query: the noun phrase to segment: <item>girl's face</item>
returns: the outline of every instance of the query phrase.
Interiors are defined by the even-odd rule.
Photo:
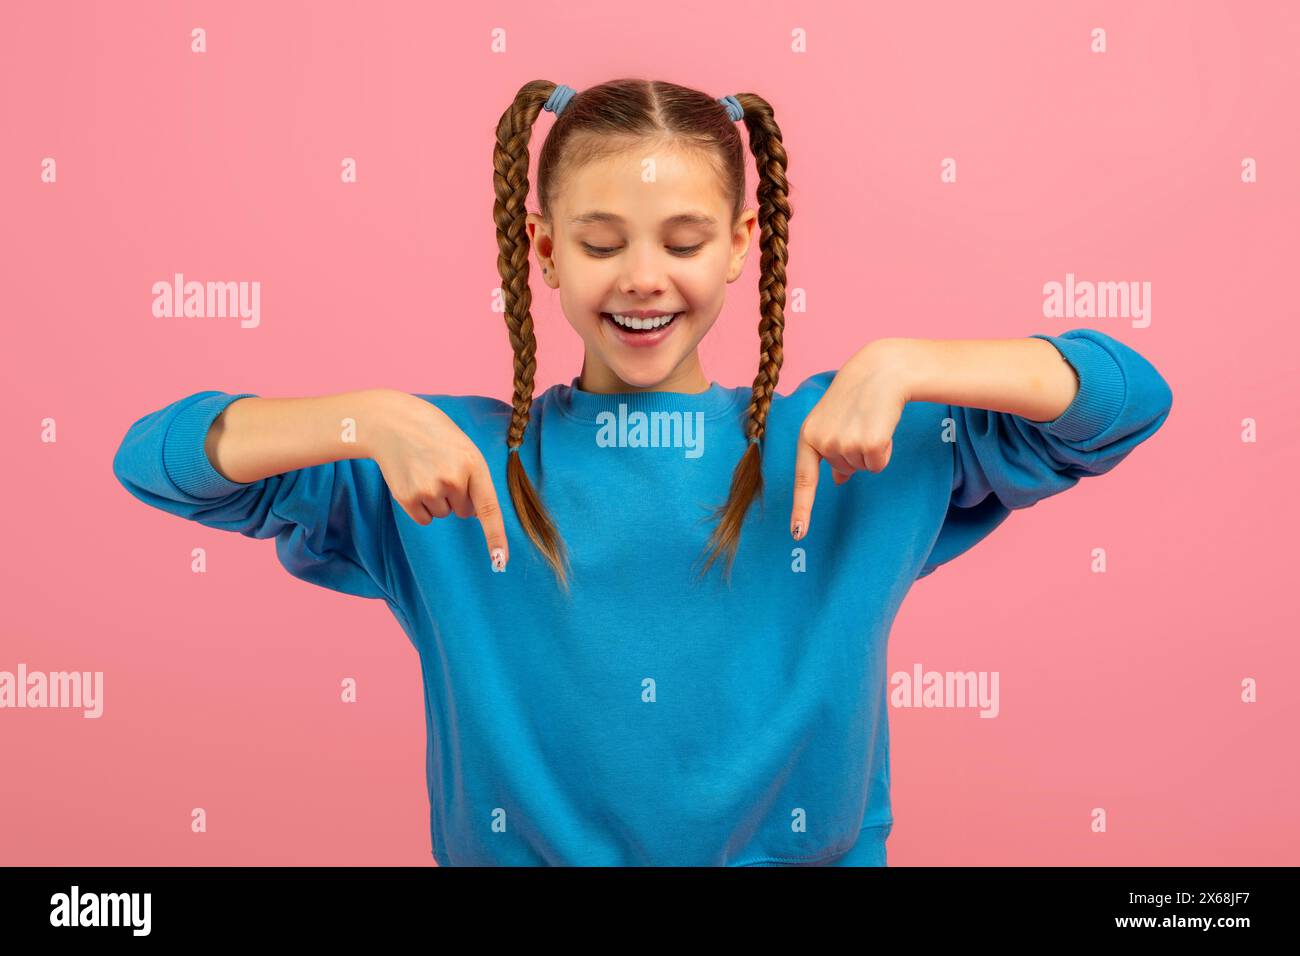
[[[663,145],[635,147],[567,171],[549,223],[536,214],[527,215],[527,229],[548,285],[559,290],[564,315],[586,344],[580,388],[601,393],[649,390],[701,392],[710,386],[700,367],[697,348],[723,308],[725,286],[740,276],[757,216],[748,208],[734,225],[717,173],[696,153]],[[643,314],[676,316],[665,326],[647,331],[628,330],[613,317]]]

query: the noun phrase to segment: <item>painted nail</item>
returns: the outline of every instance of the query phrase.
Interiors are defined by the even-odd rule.
[[[493,572],[503,572],[506,570],[505,561],[505,554],[503,548],[495,548],[491,553]]]
[[[803,530],[803,525],[802,521],[797,521],[794,526],[794,536],[795,540],[799,540],[802,536]]]

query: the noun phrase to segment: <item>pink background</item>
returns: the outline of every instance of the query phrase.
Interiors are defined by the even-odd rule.
[[[893,864],[1300,864],[1296,577],[1288,546],[1296,532],[1296,251],[1300,13],[1288,3],[824,3],[474,4],[357,3],[7,3],[0,14],[0,200],[7,311],[3,353],[6,538],[0,669],[104,671],[105,716],[92,721],[71,710],[0,710],[0,864],[431,864],[418,656],[384,606],[295,581],[277,563],[273,544],[204,528],[143,506],[115,482],[111,457],[133,420],[201,388],[285,397],[373,387],[508,396],[511,356],[501,316],[489,310],[497,275],[490,164],[493,128],[520,84],[539,77],[581,88],[626,74],[673,80],[715,95],[754,90],[774,103],[791,161],[790,287],[807,290],[808,312],[788,315],[782,392],[879,336],[994,338],[1093,326],[1141,350],[1170,382],[1176,399],[1167,425],[1116,470],[1013,516],[990,539],[916,586],[891,635],[889,669],[998,671],[1002,713],[990,721],[969,710],[892,710]],[[193,279],[262,282],[262,326],[243,330],[235,319],[153,319],[151,284],[178,271]],[[1151,282],[1153,321],[1045,319],[1041,287],[1070,273],[1084,280]],[[701,354],[710,379],[736,386],[754,377],[757,254]],[[578,373],[581,351],[550,290],[534,281],[541,391]],[[208,574],[190,573],[192,547],[208,549]],[[191,27],[207,28],[208,53],[190,53]],[[1109,573],[1089,571],[1091,548],[1107,548]],[[357,157],[359,183],[339,182],[344,156]],[[359,703],[338,702],[343,678],[359,681]],[[958,160],[958,183],[939,182],[942,158]],[[1108,832],[1090,832],[1091,808],[1107,809]],[[42,158],[57,159],[58,183],[40,182]],[[191,833],[191,808],[207,809],[208,832]],[[1089,52],[1095,26],[1107,29],[1109,52]],[[1246,156],[1258,160],[1259,182],[1240,182]],[[44,417],[57,420],[58,443],[40,442]],[[807,30],[807,53],[789,51],[793,28]],[[1245,417],[1258,420],[1258,443],[1240,441]],[[1259,682],[1258,703],[1240,701],[1245,677]],[[506,30],[507,52],[490,52],[496,27]]]

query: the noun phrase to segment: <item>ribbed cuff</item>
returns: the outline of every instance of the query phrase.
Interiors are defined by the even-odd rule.
[[[169,424],[163,443],[163,466],[172,483],[184,494],[200,499],[211,499],[225,496],[254,483],[242,483],[229,480],[214,468],[207,456],[205,449],[206,436],[211,425],[222,411],[235,400],[246,397],[259,397],[252,393],[231,394],[213,392],[180,410]]]
[[[1074,399],[1059,417],[1049,422],[1032,422],[1045,432],[1067,441],[1084,441],[1097,437],[1114,423],[1125,405],[1127,389],[1123,372],[1117,361],[1102,345],[1090,338],[1068,332],[1061,335],[1035,334],[1031,336],[1051,342],[1074,369],[1078,377],[1078,391]]]

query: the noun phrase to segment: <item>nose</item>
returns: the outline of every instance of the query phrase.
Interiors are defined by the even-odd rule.
[[[651,297],[661,294],[666,289],[667,279],[661,252],[654,243],[637,243],[630,246],[628,252],[624,257],[624,269],[619,281],[620,292],[628,296]]]

